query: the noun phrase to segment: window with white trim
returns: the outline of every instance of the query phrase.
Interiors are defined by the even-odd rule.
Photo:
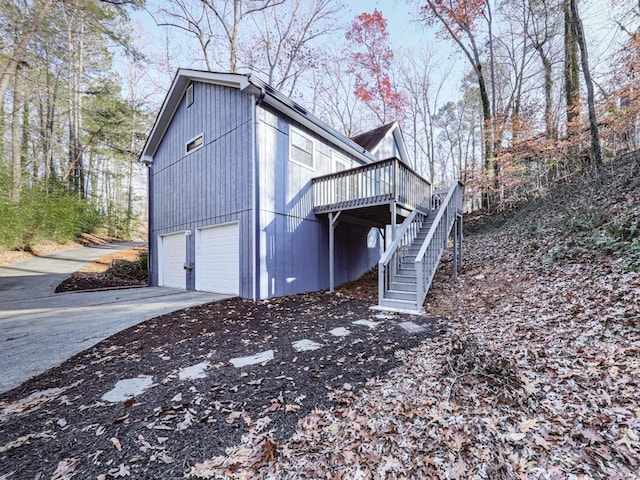
[[[347,176],[336,179],[335,186],[336,192],[335,190],[336,202],[342,202],[348,200],[349,190],[349,178]],[[333,171],[337,173],[346,170],[350,169],[350,163],[348,159],[332,150],[333,164],[334,162]]]
[[[186,108],[190,107],[194,102],[194,85],[190,84],[187,88],[185,96]]]
[[[294,128],[290,128],[290,160],[301,165],[314,170],[314,153],[313,149],[314,147],[312,139]]]
[[[203,135],[201,132],[201,134],[197,136],[188,142],[187,141],[186,148],[186,152],[187,154],[192,152],[202,147],[204,143],[203,139]]]

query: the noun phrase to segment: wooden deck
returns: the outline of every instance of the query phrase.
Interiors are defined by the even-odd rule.
[[[400,222],[414,210],[427,215],[431,207],[431,184],[398,159],[391,158],[363,166],[319,177],[313,179],[314,210],[316,214],[325,214],[342,212],[343,220],[370,226],[382,227]]]

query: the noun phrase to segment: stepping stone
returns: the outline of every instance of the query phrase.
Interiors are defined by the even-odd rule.
[[[228,361],[235,367],[240,368],[246,366],[263,363],[274,359],[274,350],[268,350],[252,356],[233,358]]]
[[[207,375],[205,371],[209,367],[210,363],[205,361],[198,364],[187,367],[180,369],[179,374],[179,380],[189,380],[206,378]]]
[[[383,313],[375,315],[374,314],[374,318],[381,320],[393,319],[394,317],[395,316],[388,314]]]
[[[114,388],[102,396],[103,401],[114,403],[123,402],[133,397],[140,395],[153,384],[153,377],[149,376],[145,377],[139,377],[121,380],[117,382]]]
[[[351,333],[347,328],[343,327],[338,327],[329,331],[330,334],[337,337],[342,337],[350,335]]]
[[[351,323],[355,325],[365,326],[369,328],[370,329],[376,329],[378,325],[379,322],[375,322],[368,320],[363,319],[361,320],[357,320]]]
[[[308,339],[305,339],[293,342],[292,343],[292,348],[298,352],[307,351],[311,351],[316,350],[322,347],[322,344],[313,341]]]
[[[407,333],[412,335],[426,332],[425,328],[415,323],[410,321],[405,321],[407,322],[398,323],[398,326],[402,329]]]

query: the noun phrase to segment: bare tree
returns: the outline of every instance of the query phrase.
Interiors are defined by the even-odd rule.
[[[158,26],[166,26],[176,28],[188,33],[196,38],[201,49],[202,57],[208,71],[214,70],[213,61],[215,60],[210,57],[209,48],[213,39],[216,38],[215,30],[209,17],[209,10],[204,2],[195,2],[188,0],[173,0],[161,3],[163,6],[156,12],[150,12],[155,21]]]
[[[450,63],[447,71],[441,73],[439,83],[433,85],[434,72],[436,61],[432,51],[419,52],[407,51],[401,56],[399,64],[401,83],[407,102],[407,117],[405,121],[404,133],[410,140],[413,147],[413,158],[419,166],[418,158],[426,159],[426,168],[433,184],[436,180],[436,164],[434,112],[438,111],[439,98],[443,87],[453,67]]]
[[[602,153],[595,107],[595,96],[593,82],[590,71],[587,48],[583,25],[578,10],[576,0],[570,0],[570,4],[573,26],[577,42],[580,48],[582,69],[587,91],[587,98],[591,138],[591,148],[592,162],[595,169],[597,179],[601,181],[603,165]]]
[[[252,41],[244,56],[250,69],[263,74],[268,83],[289,96],[293,94],[301,75],[309,69],[315,67],[320,56],[320,48],[314,45],[314,41],[338,30],[337,17],[341,7],[333,0],[290,0],[285,4],[279,4],[261,11],[259,15],[253,16],[256,29]]]
[[[241,23],[252,15],[262,12],[279,5],[283,4],[286,0],[201,0],[203,5],[210,15],[217,23],[222,30],[222,36],[226,41],[228,49],[229,60],[228,64],[231,72],[236,73],[238,69],[238,47]]]
[[[545,108],[544,112],[545,128],[546,137],[550,140],[557,140],[557,130],[553,115],[554,106],[553,105],[553,71],[552,56],[550,51],[552,42],[557,32],[558,25],[556,21],[557,15],[552,6],[548,4],[546,0],[529,0],[526,4],[530,14],[530,21],[527,33],[533,47],[537,53],[542,64],[544,77],[544,88]]]
[[[317,116],[337,130],[344,133],[350,137],[364,131],[373,119],[369,109],[365,107],[362,101],[353,94],[356,83],[355,76],[348,72],[338,53],[333,53],[325,56],[319,63],[316,69],[312,71],[312,77],[309,88],[312,92],[312,110]]]
[[[563,0],[564,24],[564,43],[565,61],[564,66],[565,88],[566,110],[567,132],[568,136],[572,136],[577,131],[580,114],[579,95],[579,85],[578,44],[575,32],[573,13],[571,6],[571,0]]]

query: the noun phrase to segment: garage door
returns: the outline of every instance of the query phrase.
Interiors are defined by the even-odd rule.
[[[204,228],[197,231],[195,264],[196,272],[196,290],[235,295],[239,295],[240,264],[239,259],[239,223],[231,223],[213,227]]]
[[[184,232],[180,233],[161,236],[159,253],[160,257],[159,262],[160,269],[159,276],[159,285],[169,287],[186,289],[186,278],[184,266],[186,262],[186,234]]]

